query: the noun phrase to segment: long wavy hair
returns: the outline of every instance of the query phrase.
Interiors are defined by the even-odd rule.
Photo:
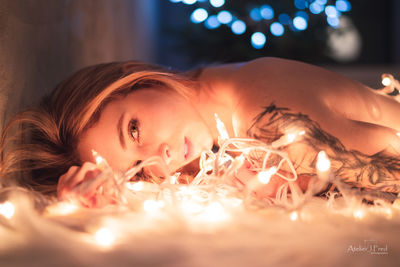
[[[158,85],[162,88],[174,90],[189,99],[198,85],[191,75],[177,74],[159,66],[133,61],[128,62],[116,62],[96,65],[84,68],[59,84],[52,93],[44,98],[39,105],[28,109],[16,115],[7,125],[2,134],[0,146],[1,157],[0,162],[0,169],[1,179],[3,184],[15,183],[45,194],[55,194],[59,176],[66,172],[71,165],[81,165],[81,161],[77,152],[77,143],[83,132],[95,124],[100,117],[101,112],[108,103],[116,98],[125,96],[134,90]]]

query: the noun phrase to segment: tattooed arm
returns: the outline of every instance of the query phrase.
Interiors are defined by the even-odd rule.
[[[317,155],[322,149],[326,152],[331,162],[331,169],[334,175],[345,183],[355,187],[379,190],[385,192],[400,193],[400,159],[395,157],[384,151],[369,156],[355,150],[346,150],[340,140],[321,129],[318,123],[312,120],[306,115],[299,113],[292,113],[286,108],[280,108],[272,104],[267,107],[254,119],[254,122],[247,132],[248,136],[270,143],[294,129],[300,129],[305,130],[305,134],[299,142],[292,143],[285,148],[294,164],[297,172],[299,176],[316,176],[316,170],[315,168]]]

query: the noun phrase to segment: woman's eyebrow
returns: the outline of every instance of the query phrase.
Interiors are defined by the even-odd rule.
[[[123,149],[126,150],[126,145],[123,132],[122,129],[122,125],[125,113],[122,113],[119,119],[117,124],[117,128],[120,144]]]

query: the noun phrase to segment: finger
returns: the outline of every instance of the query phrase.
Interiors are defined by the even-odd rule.
[[[85,162],[74,174],[70,176],[68,180],[65,182],[65,186],[67,189],[71,189],[75,187],[79,184],[82,183],[83,180],[87,179],[91,179],[97,176],[101,172],[95,164],[89,162]]]
[[[112,178],[106,177],[106,179],[98,179],[86,182],[80,186],[79,191],[80,194],[86,197],[94,194],[98,194],[106,196],[111,196],[116,189],[116,185],[114,180]]]
[[[67,172],[60,176],[57,185],[57,194],[60,198],[65,188],[66,190],[66,185],[68,184],[68,180],[75,175],[78,171],[80,167],[76,166],[71,166],[68,170]]]

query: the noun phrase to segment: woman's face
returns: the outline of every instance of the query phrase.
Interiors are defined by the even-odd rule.
[[[93,161],[92,148],[105,158],[113,169],[125,171],[138,163],[152,156],[160,156],[167,165],[170,171],[174,171],[190,162],[199,156],[202,150],[211,148],[213,142],[211,134],[203,119],[191,103],[174,91],[162,88],[150,88],[134,91],[123,98],[112,101],[102,111],[99,121],[82,135],[78,144],[78,152],[82,161]]]

